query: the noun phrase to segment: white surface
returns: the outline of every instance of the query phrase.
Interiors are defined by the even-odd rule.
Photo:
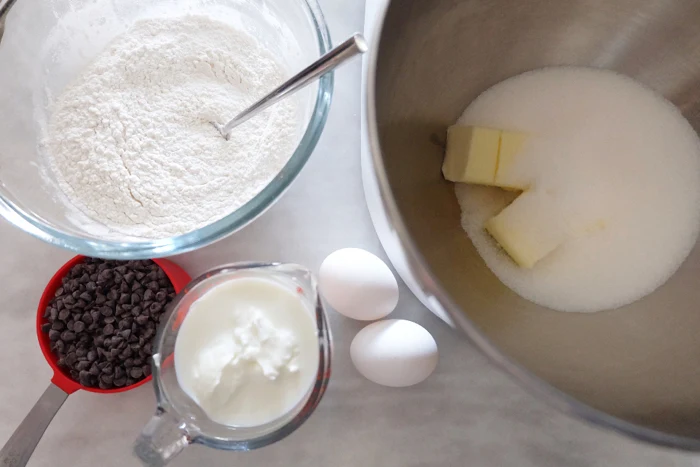
[[[381,259],[368,251],[356,248],[344,248],[330,254],[321,264],[318,274],[319,290],[329,305],[336,311],[347,317],[359,320],[370,321],[384,318],[394,310],[398,302],[399,296],[398,284],[391,270]]]
[[[567,418],[530,396],[494,368],[458,334],[424,309],[402,284],[400,301],[394,316],[419,322],[436,338],[441,354],[436,372],[424,382],[411,388],[395,389],[380,387],[366,380],[354,370],[349,355],[349,343],[363,324],[330,313],[334,339],[333,373],[328,391],[313,416],[296,432],[283,441],[262,450],[245,453],[220,452],[199,446],[190,447],[174,461],[173,466],[232,467],[360,467],[692,467],[691,456],[644,446]],[[193,275],[224,262],[249,259],[295,261],[316,270],[327,254],[342,247],[362,247],[383,256],[364,203],[359,161],[359,112],[360,64],[358,60],[337,72],[333,109],[317,151],[292,188],[271,210],[237,235],[208,248],[175,259]],[[0,282],[3,286],[4,309],[0,314],[0,415],[0,443],[7,439],[47,386],[51,374],[36,343],[34,324],[37,302],[47,280],[70,255],[31,238],[0,222]],[[71,395],[45,434],[29,465],[33,467],[125,467],[138,465],[130,455],[131,443],[153,412],[155,400],[151,387],[145,386],[127,393],[109,396],[81,393]],[[321,0],[336,41],[362,28],[363,10],[361,2],[353,0]]]
[[[316,379],[319,363],[319,352],[316,321],[312,317],[313,307],[309,306],[293,288],[286,287],[271,278],[248,277],[229,280],[214,287],[192,304],[178,332],[174,352],[175,369],[179,385],[205,412],[212,420],[224,425],[252,427],[272,422],[290,412],[309,392]]]
[[[436,342],[427,330],[415,322],[399,319],[390,319],[376,322],[367,326],[357,333],[350,346],[351,359],[357,370],[369,380],[378,384],[394,388],[412,386],[425,380],[436,368],[438,361],[438,350]]]

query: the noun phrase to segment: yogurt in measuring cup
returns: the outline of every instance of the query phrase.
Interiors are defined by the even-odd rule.
[[[297,290],[263,277],[241,277],[228,280],[212,288],[194,302],[181,325],[175,342],[174,361],[177,380],[182,390],[200,406],[210,419],[223,425],[241,427],[259,426],[275,420],[290,412],[307,394],[315,379],[319,364],[319,352],[316,322]]]

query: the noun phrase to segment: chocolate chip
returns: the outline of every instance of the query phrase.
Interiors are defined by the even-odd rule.
[[[159,290],[156,294],[156,300],[161,303],[161,304],[167,300],[167,292],[164,290]]]
[[[113,334],[114,332],[114,326],[111,324],[107,324],[103,329],[103,331],[104,335],[108,336]]]
[[[65,357],[64,359],[65,365],[72,368],[77,361],[77,358],[75,354],[75,352],[69,352]]]
[[[54,350],[60,354],[62,354],[65,348],[65,344],[63,341],[59,340],[54,343],[53,350]]]
[[[145,325],[148,321],[148,316],[144,315],[141,315],[137,317],[136,316],[135,320],[137,324],[141,325]]]
[[[84,331],[86,327],[85,323],[81,321],[76,321],[73,327],[74,332],[79,333]]]
[[[67,331],[62,331],[64,332],[60,334],[60,338],[64,341],[69,342],[74,340],[75,339],[75,335],[72,331],[68,330],[65,330]]]
[[[106,282],[112,279],[113,277],[113,271],[109,269],[105,268],[98,274],[98,282]]]

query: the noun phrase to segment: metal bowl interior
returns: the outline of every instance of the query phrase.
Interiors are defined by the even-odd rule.
[[[41,0],[13,0],[3,3],[3,7],[14,3],[11,9],[1,8],[0,22],[4,27],[0,48],[0,170],[0,215],[22,230],[52,244],[89,256],[120,259],[145,259],[187,252],[211,243],[240,229],[259,216],[281,196],[304,167],[314,149],[324,127],[330,107],[333,85],[332,72],[296,95],[301,105],[299,142],[288,162],[263,190],[247,203],[221,219],[188,233],[174,237],[152,240],[87,229],[85,217],[62,196],[45,158],[38,149],[54,97],[114,38],[139,19],[184,14],[205,14],[231,24],[253,35],[277,55],[292,72],[300,70],[331,48],[330,35],[317,0],[277,0],[263,3],[251,0],[156,0],[149,2],[126,0],[116,3],[105,0],[57,0],[48,5]]]
[[[681,268],[664,286],[642,300],[619,309],[592,314],[560,313],[531,304],[503,286],[484,264],[460,226],[460,211],[452,186],[441,177],[444,132],[479,93],[503,79],[528,70],[555,65],[573,65],[606,68],[628,75],[656,90],[678,106],[694,128],[700,129],[700,28],[700,3],[693,0],[622,0],[614,2],[599,0],[537,0],[530,2],[463,0],[406,1],[390,5],[375,49],[369,77],[369,117],[373,167],[383,212],[393,229],[381,239],[419,297],[436,312],[444,311],[477,345],[517,379],[564,410],[638,438],[675,447],[700,450],[700,368],[696,363],[699,354],[700,304],[700,248],[696,247]]]

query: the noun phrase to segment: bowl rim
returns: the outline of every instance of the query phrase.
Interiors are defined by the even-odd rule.
[[[0,191],[0,215],[13,225],[36,238],[82,255],[113,259],[150,259],[188,252],[208,245],[225,237],[246,226],[269,209],[276,200],[284,194],[309,160],[319,140],[328,118],[334,87],[334,73],[330,72],[318,79],[318,89],[314,106],[307,127],[294,152],[280,172],[254,197],[242,206],[226,216],[208,225],[181,235],[156,240],[147,239],[136,241],[98,240],[88,236],[68,233],[47,224],[30,210],[23,208]],[[316,37],[319,55],[323,55],[332,48],[331,36],[318,0],[302,0],[302,5],[307,14]]]
[[[107,390],[83,386],[68,375],[57,364],[58,359],[50,347],[49,337],[41,331],[41,326],[49,321],[43,317],[49,302],[54,296],[56,291],[62,284],[62,280],[74,266],[85,261],[87,257],[83,255],[78,255],[69,260],[61,266],[48,282],[42,294],[37,307],[36,324],[36,334],[40,349],[53,374],[51,378],[52,383],[68,394],[81,390],[94,393],[105,394],[113,394],[127,391],[143,385],[152,380],[152,374],[131,385]],[[175,289],[176,294],[181,292],[191,280],[190,276],[178,265],[171,261],[163,259],[152,259],[165,273]]]
[[[449,316],[456,329],[464,334],[470,342],[496,366],[526,390],[562,413],[633,439],[661,446],[696,452],[700,451],[700,439],[668,433],[629,422],[594,408],[556,388],[504,354],[489,338],[484,335],[451,298],[430,268],[410,236],[393,195],[382,156],[375,102],[377,65],[386,15],[391,5],[387,2],[380,15],[374,41],[370,44],[366,73],[367,89],[364,108],[367,125],[369,160],[378,191],[379,205],[388,219],[396,245],[407,269],[406,274],[418,279],[404,281],[414,285],[418,292],[411,287],[411,291],[418,297],[420,292],[426,300],[419,298],[422,303],[430,303],[431,311],[438,315]],[[385,249],[393,263],[399,253]],[[385,239],[381,239],[384,247]]]

